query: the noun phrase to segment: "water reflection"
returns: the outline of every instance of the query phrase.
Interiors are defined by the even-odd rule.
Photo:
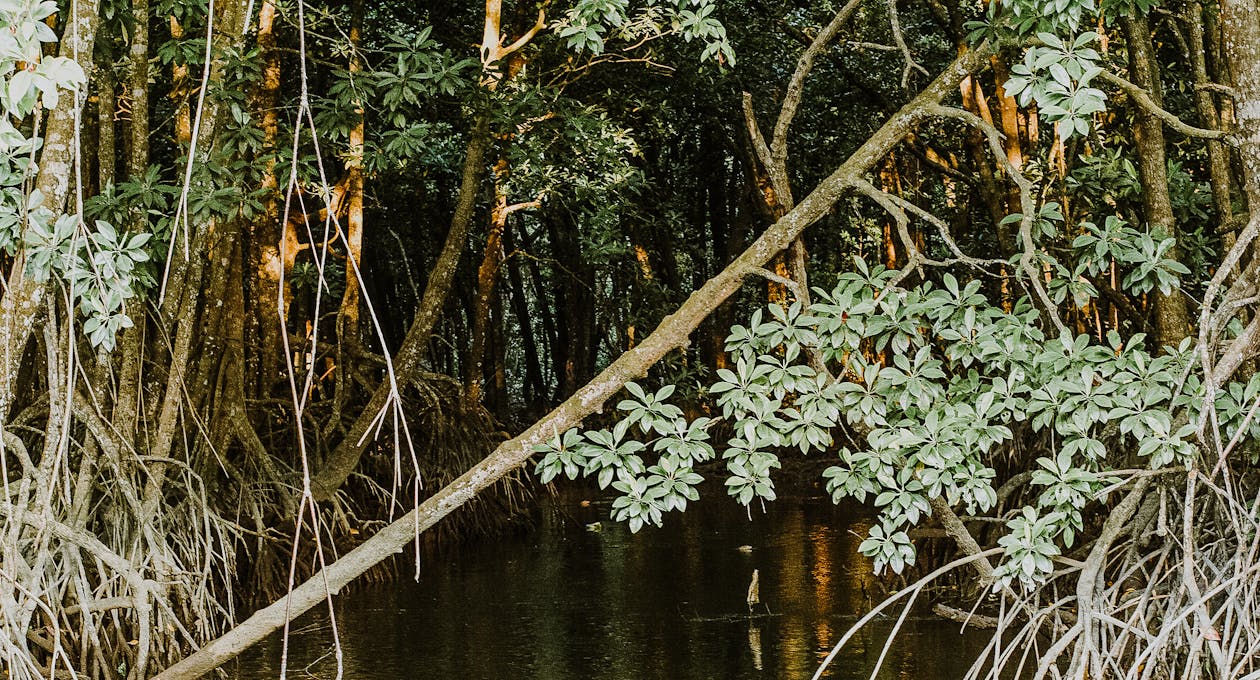
[[[866,523],[824,500],[781,500],[749,519],[740,508],[722,498],[707,498],[659,530],[647,529],[636,535],[606,520],[607,507],[558,506],[533,535],[461,548],[422,566],[422,582],[354,589],[335,603],[342,636],[346,679],[449,678],[617,679],[808,678],[844,630],[868,609],[869,563],[856,552]],[[878,677],[932,680],[960,677],[980,649],[951,623],[928,619],[908,621]],[[336,669],[326,611],[301,619],[290,641],[290,678],[333,678]],[[850,642],[825,677],[836,679],[867,678],[883,646],[891,620]],[[277,638],[260,647],[233,669],[239,678],[275,678],[279,667],[280,644]],[[761,601],[750,618],[746,598],[752,570],[759,570]],[[587,531],[584,525],[603,519],[602,532]]]

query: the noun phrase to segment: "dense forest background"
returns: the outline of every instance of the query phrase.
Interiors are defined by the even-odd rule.
[[[0,169],[0,468],[4,473],[0,560],[0,654],[9,677],[192,678],[208,672],[370,569],[399,570],[394,553],[509,525],[553,479],[588,475],[616,496],[613,515],[637,530],[696,500],[702,476],[720,480],[737,503],[774,499],[774,470],[802,452],[827,457],[827,491],[867,501],[880,515],[861,551],[908,586],[943,565],[915,559],[928,541],[980,592],[999,592],[998,632],[1032,650],[1030,659],[993,652],[986,673],[1029,663],[1039,677],[1248,677],[1256,672],[1258,509],[1254,465],[1260,395],[1255,240],[1260,224],[1260,4],[1180,0],[920,1],[640,0],[426,2],[1,0]]]

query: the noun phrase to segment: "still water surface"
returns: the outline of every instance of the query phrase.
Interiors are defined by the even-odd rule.
[[[869,608],[870,565],[856,550],[870,522],[823,499],[782,499],[749,517],[731,501],[709,495],[682,515],[669,516],[663,529],[647,528],[635,535],[607,519],[607,505],[557,502],[547,511],[539,527],[527,535],[463,546],[423,563],[420,581],[354,588],[335,601],[343,653],[344,677],[349,680],[448,679],[637,680],[643,678],[694,679],[809,678],[844,631]],[[910,619],[877,677],[940,680],[960,678],[980,650],[977,640],[959,633],[958,625],[928,617]],[[327,608],[299,619],[290,638],[289,678],[335,678],[336,668]],[[824,677],[834,679],[869,678],[893,620],[885,619],[870,632],[851,640]],[[278,677],[281,644],[278,637],[254,649],[229,673],[247,680]],[[759,570],[762,605],[751,618],[745,600],[752,570]],[[585,525],[601,521],[601,531],[589,531]]]

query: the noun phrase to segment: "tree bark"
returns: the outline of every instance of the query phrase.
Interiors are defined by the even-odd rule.
[[[364,108],[361,101],[355,100],[355,124],[349,133],[346,171],[348,176],[346,234],[347,261],[345,270],[346,282],[338,319],[338,341],[340,345],[357,349],[359,337],[360,268],[362,264],[362,251],[364,224],[364,177],[363,173],[365,130]],[[352,78],[362,70],[363,62],[358,50],[363,20],[363,0],[352,0],[351,22],[349,36],[352,52],[349,69]],[[340,387],[347,367],[346,357],[342,356],[338,369]]]
[[[115,90],[115,80],[111,64],[103,63],[96,68],[97,80],[97,135],[98,147],[97,156],[98,184],[102,191],[115,182],[116,165],[115,116],[116,105]]]
[[[521,256],[509,254],[507,265],[507,271],[512,309],[520,329],[524,357],[525,379],[524,390],[527,412],[542,413],[535,410],[537,404],[546,399],[546,391],[541,367],[539,350],[533,326],[533,318],[529,310],[529,304],[521,269]],[[505,249],[512,249],[509,233],[505,233]]]
[[[186,145],[191,142],[192,132],[192,125],[191,108],[188,101],[189,93],[188,87],[189,71],[187,65],[177,63],[172,65],[172,84],[171,97],[177,101],[176,109],[175,138],[179,144]],[[169,28],[172,39],[177,41],[183,38],[184,34],[183,26],[173,14],[169,19]]]
[[[1135,106],[1134,135],[1142,186],[1143,213],[1148,226],[1163,232],[1167,237],[1178,238],[1179,234],[1172,208],[1167,176],[1167,165],[1163,124],[1155,114],[1142,107]],[[1149,25],[1145,17],[1135,16],[1121,18],[1129,47],[1130,73],[1134,83],[1146,90],[1157,105],[1163,106],[1160,77],[1153,57]],[[1189,319],[1184,294],[1175,288],[1170,295],[1155,292],[1156,346],[1177,346],[1189,333]],[[1180,249],[1176,246],[1166,254],[1170,259],[1179,260]]]
[[[474,404],[481,401],[487,337],[491,303],[500,268],[504,255],[502,242],[509,214],[506,184],[508,169],[507,159],[499,159],[494,165],[494,203],[491,210],[486,242],[482,259],[477,271],[477,294],[473,303],[469,358],[466,368],[464,396],[467,403]]]
[[[1207,86],[1211,83],[1207,69],[1205,40],[1203,22],[1204,11],[1201,2],[1191,1],[1184,7],[1189,47],[1189,57],[1194,78],[1195,103],[1201,127],[1214,130],[1221,129],[1221,115]],[[1221,223],[1229,221],[1233,215],[1231,196],[1231,186],[1229,150],[1220,140],[1208,140],[1209,172],[1214,208]]]
[[[1199,342],[1201,347],[1211,347],[1216,336],[1224,331],[1233,314],[1219,319],[1217,301],[1225,287],[1226,281],[1240,264],[1249,260],[1254,269],[1257,239],[1260,235],[1260,51],[1257,44],[1260,33],[1260,3],[1255,0],[1229,0],[1221,5],[1223,44],[1229,47],[1230,66],[1234,79],[1234,113],[1237,126],[1238,157],[1242,168],[1241,188],[1247,200],[1248,221],[1227,253],[1204,293],[1199,320]],[[1213,378],[1206,385],[1217,389],[1260,350],[1260,317],[1253,317],[1242,334],[1228,343],[1219,360],[1214,361],[1210,352],[1203,352],[1201,359]]]
[[[249,240],[249,259],[250,285],[248,324],[256,343],[250,343],[246,356],[253,369],[250,373],[255,379],[251,392],[259,396],[269,396],[273,386],[283,379],[285,369],[284,338],[289,301],[292,297],[291,284],[287,276],[296,252],[296,238],[282,245],[281,241],[292,228],[282,222],[279,187],[276,171],[276,157],[279,133],[278,116],[281,64],[274,31],[276,9],[274,0],[263,0],[260,4],[257,34],[257,42],[263,58],[262,80],[254,98],[254,109],[257,113],[263,135],[261,153],[264,157],[261,187],[264,192],[262,212],[252,225]]]
[[[131,0],[133,24],[129,53],[130,61],[130,70],[128,82],[131,107],[130,146],[127,161],[128,178],[134,180],[140,178],[147,169],[149,161],[149,50],[149,0]]]
[[[213,348],[221,339],[216,333],[204,334],[205,327],[217,328],[217,317],[205,319],[201,313],[205,283],[212,253],[219,255],[220,269],[226,269],[239,227],[234,224],[219,225],[211,218],[194,225],[189,251],[177,254],[170,263],[172,284],[160,309],[159,322],[171,323],[170,335],[173,339],[164,388],[160,399],[152,438],[148,443],[148,453],[159,459],[168,458],[174,443],[180,412],[193,406],[199,400],[189,393],[186,378],[199,373],[197,361],[216,361],[217,357],[210,353],[193,351],[204,343]],[[246,0],[230,0],[216,5],[215,54],[240,47],[244,41]],[[222,108],[207,96],[194,134],[197,147],[192,155],[194,162],[207,163],[211,160]],[[144,491],[144,517],[151,517],[161,499],[168,463],[159,462],[148,466],[150,475]],[[207,63],[209,84],[219,83],[224,64],[221,58]],[[210,281],[224,273],[211,271]],[[180,233],[174,233],[171,238],[180,239]]]
[[[19,258],[13,265],[4,296],[0,303],[0,422],[7,421],[18,383],[17,374],[37,315],[42,306],[48,285],[25,277],[24,262]],[[61,105],[48,113],[36,185],[44,197],[43,205],[58,214],[64,210],[75,162],[75,122],[85,97],[76,95],[63,97]],[[78,57],[84,73],[90,73],[98,10],[97,0],[84,0],[74,4],[75,12],[64,32],[59,53],[69,58]]]

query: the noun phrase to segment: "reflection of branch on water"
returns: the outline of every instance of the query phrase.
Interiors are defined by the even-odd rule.
[[[760,627],[750,621],[748,632],[748,641],[750,650],[752,654],[753,664],[755,670],[760,671],[764,670],[763,669],[761,635]]]
[[[308,635],[320,633],[331,632],[333,628],[331,623],[325,619],[320,619],[300,627],[293,628],[290,632],[291,635]]]

